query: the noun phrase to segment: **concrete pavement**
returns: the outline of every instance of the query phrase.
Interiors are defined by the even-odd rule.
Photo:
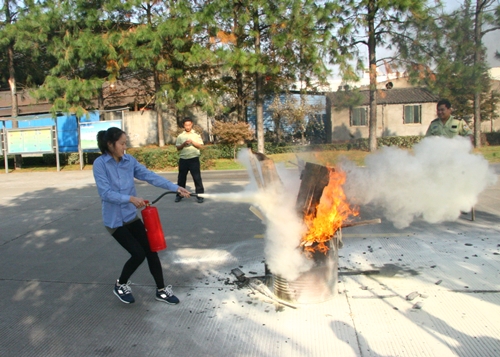
[[[157,203],[169,247],[160,253],[166,279],[182,302],[175,307],[154,301],[154,283],[145,263],[132,277],[135,305],[121,304],[111,291],[127,255],[102,226],[100,206],[91,171],[63,172],[49,173],[20,173],[0,174],[0,346],[0,356],[339,356],[343,357],[434,356],[500,356],[500,204],[500,183],[483,193],[476,208],[476,221],[464,214],[458,221],[433,225],[418,221],[401,231],[385,221],[378,225],[344,229],[344,249],[340,249],[338,295],[324,303],[312,304],[295,309],[278,304],[251,288],[237,286],[230,269],[239,267],[247,276],[257,278],[264,275],[263,224],[249,210],[248,204],[187,200],[176,203],[167,195]],[[203,172],[207,193],[240,192],[249,181],[244,171]],[[163,190],[142,183],[137,185],[140,196],[154,200]],[[365,210],[363,219],[378,218],[377,212]],[[168,173],[164,176],[175,182],[176,173]],[[406,299],[411,292],[419,293],[413,300]],[[362,274],[377,269],[376,275]]]

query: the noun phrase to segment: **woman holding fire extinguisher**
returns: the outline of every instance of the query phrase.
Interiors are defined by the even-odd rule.
[[[136,196],[134,179],[145,181],[157,187],[176,192],[184,197],[189,197],[189,191],[152,172],[137,162],[135,158],[125,153],[127,137],[125,132],[118,128],[112,127],[107,130],[99,131],[97,135],[97,142],[102,155],[93,162],[93,173],[98,191],[102,204],[102,214],[105,227],[121,246],[129,252],[131,256],[124,266],[120,276],[114,287],[114,294],[124,303],[131,303],[135,301],[131,291],[129,279],[146,258],[148,265],[157,287],[156,294],[156,300],[176,305],[180,301],[173,293],[170,285],[165,287],[161,263],[157,252],[151,252],[144,225],[137,214],[137,208],[144,208],[146,204],[144,199]]]

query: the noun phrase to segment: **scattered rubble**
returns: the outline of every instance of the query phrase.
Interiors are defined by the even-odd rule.
[[[413,300],[417,297],[421,295],[417,292],[415,291],[411,293],[406,296],[406,300],[408,301],[412,301]]]

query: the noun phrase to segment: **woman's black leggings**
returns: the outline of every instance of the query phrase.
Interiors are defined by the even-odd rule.
[[[112,234],[119,244],[128,251],[131,255],[130,259],[125,264],[119,279],[119,284],[126,284],[132,275],[145,259],[146,258],[148,263],[149,269],[154,279],[158,289],[165,288],[164,282],[162,268],[157,252],[151,252],[144,225],[142,221],[139,219],[131,223],[120,227]]]

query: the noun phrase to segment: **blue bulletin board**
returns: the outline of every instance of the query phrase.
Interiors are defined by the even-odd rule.
[[[46,153],[50,153],[54,152],[53,127],[45,127],[17,129],[6,129],[7,153],[10,154]]]
[[[98,132],[102,130],[106,130],[111,127],[117,127],[122,129],[122,120],[111,120],[107,121],[82,122],[80,122],[80,142],[82,150],[96,150],[98,149],[96,137]]]

